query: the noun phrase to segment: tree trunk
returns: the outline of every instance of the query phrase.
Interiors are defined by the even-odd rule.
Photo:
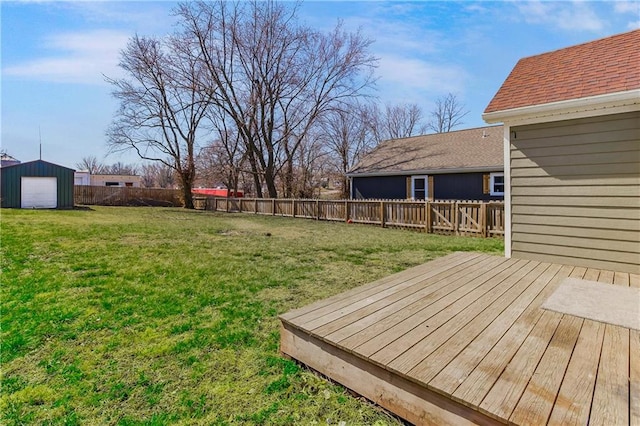
[[[182,186],[184,202],[184,208],[189,209],[194,209],[192,189],[192,183],[190,179],[184,179],[184,175],[182,181]]]
[[[278,194],[277,189],[275,182],[275,176],[274,172],[273,167],[270,166],[265,169],[265,185],[266,183],[268,193],[270,198],[278,198]]]
[[[192,190],[195,177],[195,164],[191,155],[190,158],[187,160],[186,169],[180,168],[179,173],[180,178],[184,201],[184,208],[189,209],[194,209],[193,198]]]
[[[349,190],[348,177],[347,179],[346,175],[343,175],[341,179],[342,179],[342,193],[341,195],[343,199],[349,199],[350,194],[348,193],[350,192]]]
[[[290,157],[286,161],[286,165],[284,173],[284,198],[294,198],[294,180],[293,161]]]

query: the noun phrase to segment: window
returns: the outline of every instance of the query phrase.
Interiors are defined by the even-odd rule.
[[[119,182],[105,182],[105,186],[119,186]]]
[[[503,196],[504,194],[505,183],[504,180],[504,173],[490,173],[490,196]]]
[[[427,197],[427,190],[428,176],[412,176],[412,198],[415,200],[425,200]]]

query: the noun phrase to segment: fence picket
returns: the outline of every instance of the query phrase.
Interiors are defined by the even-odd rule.
[[[356,223],[398,228],[415,229],[430,233],[490,237],[504,237],[504,202],[493,202],[449,200],[426,201],[404,200],[351,200],[283,199],[245,199],[219,198],[224,201],[225,211],[233,211],[332,221],[344,221],[348,223]],[[207,200],[205,209],[217,211],[219,207],[216,201]]]
[[[152,188],[124,187],[90,186],[79,186],[74,186],[74,203],[78,205],[101,205],[114,206],[131,205],[172,206],[182,206],[181,195],[181,190]]]
[[[363,200],[263,199],[207,197],[195,196],[194,201],[194,208],[204,210],[230,212],[243,212],[332,221],[340,221],[389,227],[423,230],[428,233],[451,234],[487,237],[504,237],[505,222],[504,209],[504,202],[492,202],[448,200],[426,201],[404,200]],[[75,186],[74,190],[75,204],[98,205],[155,205],[182,206],[180,190],[147,188],[80,186]]]

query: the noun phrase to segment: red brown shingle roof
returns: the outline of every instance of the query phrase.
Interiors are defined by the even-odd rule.
[[[522,59],[518,62],[486,109],[485,113],[500,111],[523,107],[626,91],[640,88],[640,29],[590,42]]]

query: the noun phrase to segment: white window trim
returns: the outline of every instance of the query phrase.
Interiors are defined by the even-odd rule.
[[[495,185],[495,177],[503,177],[503,181],[504,179],[504,173],[500,172],[496,172],[494,173],[490,173],[490,195],[493,196],[504,196],[505,192],[504,191],[500,192],[494,191]],[[506,185],[506,181],[504,181],[503,185]]]
[[[424,200],[427,200],[429,196],[428,191],[429,190],[428,185],[428,175],[417,175],[415,176],[411,176],[411,196],[412,200],[416,200],[415,193],[415,181],[419,179],[424,179],[425,185],[424,191],[425,193]]]

